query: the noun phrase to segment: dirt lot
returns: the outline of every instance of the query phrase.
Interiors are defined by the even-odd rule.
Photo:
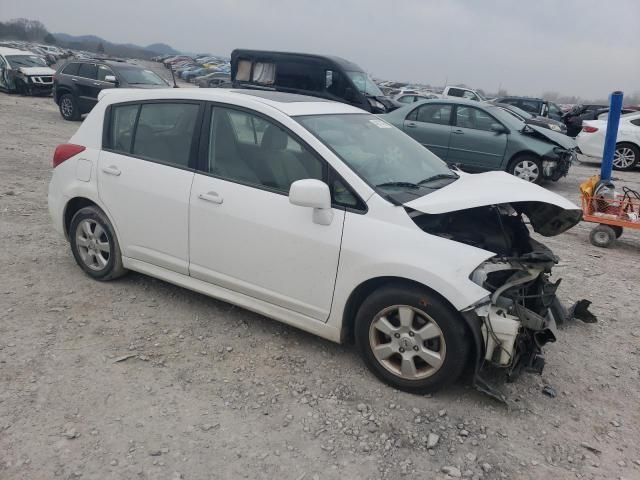
[[[586,223],[546,242],[563,258],[556,272],[565,278],[560,289],[567,304],[583,297],[592,300],[598,324],[573,323],[559,333],[558,342],[547,347],[547,366],[543,376],[525,375],[515,383],[504,385],[516,406],[510,410],[461,383],[433,396],[415,396],[395,391],[378,382],[365,368],[350,346],[339,346],[230,305],[135,273],[109,284],[92,281],[75,265],[66,241],[53,231],[45,203],[54,145],[67,141],[79,125],[63,121],[51,98],[28,98],[0,94],[0,385],[0,479],[207,479],[250,478],[319,479],[440,478],[451,477],[539,479],[640,479],[640,321],[637,315],[640,279],[640,234],[627,231],[613,249],[602,250],[590,245]],[[547,187],[577,201],[578,184],[596,171],[597,165],[577,165],[569,177]],[[640,186],[640,172],[617,175],[629,186]],[[559,395],[553,399],[540,392],[543,386],[552,385]]]

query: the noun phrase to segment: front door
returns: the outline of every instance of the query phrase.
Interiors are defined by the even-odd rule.
[[[109,134],[106,145],[100,155],[98,169],[98,188],[100,197],[116,226],[123,256],[142,261],[186,275],[188,274],[188,229],[189,199],[194,173],[190,164],[191,150],[200,104],[196,103],[163,103],[131,104],[111,107]]]
[[[290,204],[288,194],[291,182],[306,178],[314,178],[326,181],[327,165],[283,128],[258,115],[214,106],[206,116],[204,131],[208,132],[201,148],[200,173],[196,173],[191,193],[189,226],[190,276],[296,312],[320,321],[326,321],[330,311],[338,262],[345,210],[335,209],[331,225],[320,225],[313,222],[311,209]]]
[[[456,105],[455,122],[452,129],[447,162],[459,165],[464,169],[475,171],[501,170],[507,143],[507,134],[493,131],[491,126],[496,124],[501,125],[496,119],[483,110],[471,106]]]
[[[420,106],[413,110],[404,121],[403,130],[443,160],[447,161],[451,132],[452,128],[450,124],[452,105],[446,104],[428,103]]]

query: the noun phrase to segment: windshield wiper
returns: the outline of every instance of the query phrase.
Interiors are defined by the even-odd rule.
[[[393,181],[391,182],[387,182],[380,184],[376,185],[376,187],[395,187],[412,188],[416,189],[420,188],[420,185],[409,182],[397,181]]]
[[[459,176],[454,174],[436,174],[418,182],[418,185],[422,185],[429,182],[442,179],[449,179],[447,178],[455,179],[459,178]]]

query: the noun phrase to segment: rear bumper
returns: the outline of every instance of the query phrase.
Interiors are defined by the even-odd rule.
[[[54,228],[61,236],[65,237],[66,235],[64,225],[64,208],[68,199],[66,199],[62,193],[56,186],[55,177],[55,172],[54,177],[50,182],[48,192],[48,209]]]

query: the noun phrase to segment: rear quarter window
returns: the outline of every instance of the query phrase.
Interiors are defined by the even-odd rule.
[[[128,104],[129,105],[111,106],[109,132],[107,144],[107,148],[120,153],[128,154],[131,150],[131,145],[136,118],[138,113],[139,105],[135,104],[134,105]]]

